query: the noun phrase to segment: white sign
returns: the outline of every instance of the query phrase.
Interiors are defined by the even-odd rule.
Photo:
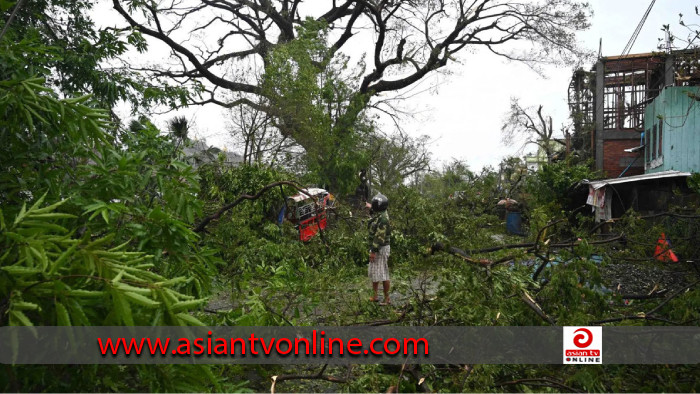
[[[592,327],[563,327],[563,364],[602,364],[602,327],[598,326]]]

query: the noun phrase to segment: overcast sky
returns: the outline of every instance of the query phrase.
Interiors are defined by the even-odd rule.
[[[426,94],[414,99],[416,108],[430,108],[425,111],[428,118],[422,122],[412,122],[405,127],[415,134],[428,134],[436,140],[432,147],[434,158],[444,162],[454,159],[465,160],[473,170],[478,170],[487,165],[496,166],[504,156],[517,154],[519,146],[507,147],[501,144],[500,128],[505,114],[509,110],[510,97],[519,97],[523,106],[544,105],[544,112],[552,114],[555,130],[568,119],[567,92],[572,70],[552,67],[546,69],[547,78],[543,79],[524,65],[513,62],[506,62],[496,57],[486,55],[466,58],[463,65],[450,65],[455,74],[439,87],[436,94]],[[591,28],[580,36],[581,42],[588,48],[597,52],[602,37],[602,56],[620,55],[651,1],[644,0],[592,0],[591,4],[594,12]],[[678,17],[679,11],[686,15],[686,22],[698,20],[693,7],[700,1],[684,0],[657,0],[632,49],[632,53],[650,52],[657,49],[657,39],[663,36],[662,24],[671,24],[673,31],[682,32]]]
[[[454,159],[465,160],[472,170],[478,171],[485,166],[496,166],[504,156],[517,154],[520,146],[502,146],[500,128],[512,97],[519,98],[523,106],[543,105],[545,114],[552,114],[555,130],[568,119],[567,90],[572,70],[567,68],[545,67],[546,78],[541,77],[524,65],[505,61],[493,54],[463,54],[460,64],[452,63],[447,66],[450,75],[437,75],[422,83],[420,90],[427,88],[430,83],[437,83],[438,87],[411,98],[403,107],[417,114],[415,118],[404,120],[402,127],[413,136],[428,135],[434,140],[430,146],[435,161],[438,165]],[[620,55],[650,3],[650,0],[590,0],[594,13],[591,28],[580,35],[580,41],[596,54],[602,37],[602,56]],[[657,49],[657,39],[663,36],[662,25],[670,24],[673,31],[680,35],[685,32],[678,23],[679,13],[683,13],[687,22],[697,22],[700,18],[695,15],[694,7],[700,0],[657,0],[633,48],[632,53],[650,52]],[[225,128],[225,115],[219,107],[196,107],[179,113],[194,119],[196,125],[195,136],[206,138],[208,143],[229,150],[235,150]],[[172,117],[173,113],[156,118],[158,125],[163,127],[165,120]],[[387,123],[387,133],[391,129]]]

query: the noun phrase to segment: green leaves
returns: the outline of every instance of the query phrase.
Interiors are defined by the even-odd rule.
[[[151,324],[152,320],[146,310],[162,309],[161,315],[173,314],[177,316],[202,305],[205,301],[180,293],[173,289],[191,281],[184,278],[167,279],[148,270],[151,265],[146,263],[153,258],[142,253],[126,251],[128,243],[113,247],[109,247],[116,234],[111,234],[94,240],[87,237],[72,239],[64,235],[66,229],[54,222],[75,221],[80,216],[55,212],[64,202],[41,207],[42,197],[28,209],[24,207],[13,220],[9,228],[3,227],[2,248],[6,251],[0,259],[0,269],[11,276],[0,276],[0,288],[5,289],[11,296],[9,307],[9,325],[41,325],[101,324],[100,315],[107,316],[105,323],[120,324]],[[54,309],[46,298],[56,300],[54,317],[41,312]],[[173,301],[165,304],[160,301],[161,292],[166,292]],[[177,324],[196,322],[192,318],[178,318]],[[111,298],[112,305],[104,302]]]
[[[10,310],[9,314],[10,318],[9,322],[11,326],[32,326],[34,325],[28,317],[20,310]]]
[[[15,6],[16,2],[4,0],[0,0],[0,12],[4,13],[10,9]]]
[[[72,326],[71,322],[70,317],[66,308],[62,303],[58,302],[55,304],[56,314],[56,321],[58,326]]]
[[[0,294],[6,294],[9,302],[0,302],[0,325],[203,325],[190,313],[205,304],[216,258],[213,252],[198,245],[200,238],[189,229],[202,207],[196,199],[198,184],[194,171],[186,164],[177,161],[177,149],[154,128],[132,135],[123,135],[119,144],[114,144],[107,130],[110,126],[108,113],[94,108],[91,95],[58,100],[39,77],[0,81],[0,112],[8,115],[0,119],[0,135],[4,143],[0,146],[0,210]],[[53,388],[57,390],[78,389],[83,378],[95,388],[97,370],[102,377],[109,368],[81,367],[78,376],[68,381],[62,379],[59,386],[22,386],[25,390]],[[35,370],[41,375],[55,373],[62,367],[40,367],[17,371],[23,382],[42,382],[31,377]],[[138,369],[139,379],[160,384],[162,380],[175,380],[153,372],[161,367],[146,366]],[[115,369],[109,375],[112,382],[123,380],[123,371]],[[144,383],[130,383],[118,387],[148,390]],[[195,392],[208,387],[199,374]]]

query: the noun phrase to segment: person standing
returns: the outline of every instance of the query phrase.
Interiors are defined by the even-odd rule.
[[[391,305],[389,293],[390,289],[390,281],[388,265],[388,260],[390,253],[391,229],[388,212],[387,210],[389,201],[387,197],[379,193],[372,198],[370,212],[371,218],[368,225],[369,229],[369,242],[370,250],[368,270],[369,278],[372,283],[373,295],[369,300],[374,302],[378,301],[378,288],[380,281],[383,285],[384,301],[379,305]]]

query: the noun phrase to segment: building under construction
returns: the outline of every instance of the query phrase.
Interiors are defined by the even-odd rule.
[[[595,168],[611,178],[644,174],[647,165],[645,158],[645,113],[647,108],[660,94],[664,88],[674,86],[700,86],[700,69],[698,65],[699,49],[679,51],[637,54],[621,56],[601,57],[590,71],[578,70],[574,73],[569,87],[568,98],[575,131],[572,143],[573,148],[595,159]]]

